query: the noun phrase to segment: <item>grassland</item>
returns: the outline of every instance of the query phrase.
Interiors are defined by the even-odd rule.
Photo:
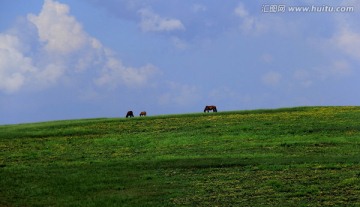
[[[96,119],[61,121],[18,125],[0,126],[0,206],[346,206],[360,206],[360,107],[301,107],[272,110],[243,111],[202,114],[192,114],[146,117],[129,119]]]

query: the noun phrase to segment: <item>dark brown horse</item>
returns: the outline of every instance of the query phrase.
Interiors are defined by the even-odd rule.
[[[129,118],[134,117],[133,111],[128,111],[126,115],[126,118],[131,117]]]
[[[140,114],[140,118],[142,116],[146,116],[146,114],[147,116],[146,111],[142,111]]]
[[[210,111],[217,112],[217,110],[216,106],[212,105],[208,106],[206,106],[204,110],[204,112],[209,112]]]

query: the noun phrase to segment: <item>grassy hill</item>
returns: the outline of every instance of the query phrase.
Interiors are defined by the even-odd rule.
[[[282,109],[160,116],[126,119],[96,119],[63,121],[5,126],[0,126],[0,206],[272,206],[360,206],[360,107],[300,107]]]

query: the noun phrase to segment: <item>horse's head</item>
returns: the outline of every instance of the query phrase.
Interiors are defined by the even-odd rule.
[[[134,111],[128,111],[126,115],[126,118],[130,117],[134,117],[133,112]]]

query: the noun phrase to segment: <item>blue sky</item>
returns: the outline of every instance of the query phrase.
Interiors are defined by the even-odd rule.
[[[217,105],[219,111],[318,105],[360,105],[359,85],[360,71],[360,2],[356,0],[249,0],[237,1],[195,0],[191,1],[177,0],[166,1],[152,0],[43,0],[0,0],[0,124],[8,124],[66,119],[105,117],[124,117],[128,110],[132,110],[137,114],[144,109],[150,115],[202,112],[205,105]],[[326,6],[337,8],[351,7],[353,12],[290,12],[289,8],[295,6],[320,8]],[[286,10],[273,12],[261,9],[284,5]]]

